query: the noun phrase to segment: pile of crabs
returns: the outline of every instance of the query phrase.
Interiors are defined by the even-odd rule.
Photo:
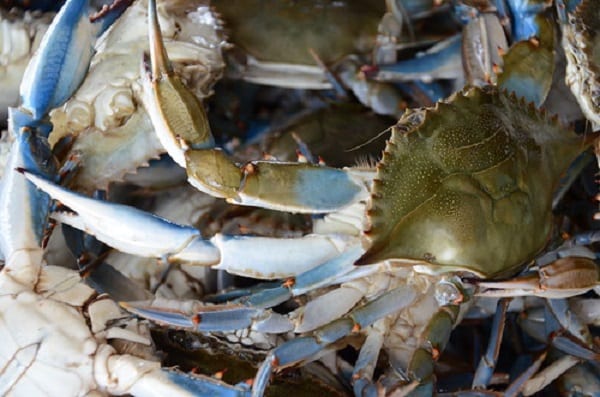
[[[0,143],[2,167],[0,190],[0,394],[60,396],[98,395],[332,395],[383,396],[563,394],[590,396],[600,392],[598,291],[596,173],[600,116],[600,4],[594,0],[393,0],[376,2],[313,0],[300,1],[68,0],[61,5],[54,2],[2,2],[0,53],[1,116],[8,121]]]

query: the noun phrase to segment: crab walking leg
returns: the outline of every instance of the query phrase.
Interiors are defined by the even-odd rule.
[[[472,389],[482,389],[488,386],[492,377],[497,362],[501,342],[504,330],[507,309],[510,302],[510,299],[505,298],[498,301],[496,312],[493,318],[489,340],[489,344],[485,353],[480,359],[472,384]]]
[[[485,289],[477,293],[478,296],[499,297],[536,296],[554,299],[568,297],[584,293],[600,285],[600,270],[592,258],[580,255],[576,256],[562,257],[548,264],[539,267],[538,272],[529,272],[519,277],[506,281],[488,281],[478,282],[478,286]]]
[[[268,384],[271,373],[275,370],[284,368],[304,361],[308,361],[329,345],[352,333],[369,326],[379,319],[398,311],[412,303],[418,293],[414,289],[406,286],[402,286],[391,290],[361,307],[354,310],[345,317],[332,322],[318,329],[310,336],[296,338],[283,344],[271,351],[259,369],[253,383],[252,396],[262,396]]]
[[[228,272],[260,278],[278,278],[296,275],[327,261],[338,255],[354,240],[334,235],[309,235],[299,239],[282,239],[272,238],[215,236],[210,241],[203,240],[198,230],[190,226],[179,225],[164,219],[128,206],[95,200],[68,190],[26,170],[21,169],[25,176],[38,187],[77,213],[77,214],[58,213],[53,216],[60,221],[93,235],[103,242],[121,251],[140,256],[162,258],[166,257],[172,260],[190,262],[203,265],[213,265]],[[254,255],[248,255],[250,245],[254,247],[259,243],[264,250]],[[255,269],[256,263],[260,263],[262,267]]]
[[[377,396],[377,388],[372,381],[380,351],[383,347],[385,334],[390,326],[386,323],[390,320],[385,318],[377,321],[372,325],[368,333],[365,341],[359,352],[359,356],[352,372],[353,388],[355,396]]]
[[[144,103],[160,141],[171,157],[181,166],[186,168],[190,183],[199,190],[237,204],[259,206],[273,209],[312,213],[333,211],[366,197],[366,190],[362,183],[345,171],[306,164],[255,162],[239,167],[221,151],[216,149],[203,105],[173,72],[165,50],[156,15],[156,1],[148,1],[151,71],[147,72],[144,87]]]
[[[461,52],[462,35],[458,34],[438,43],[420,56],[410,59],[390,64],[378,65],[367,71],[368,77],[378,81],[406,81],[419,80],[430,81],[434,79],[463,79]]]
[[[364,251],[360,246],[353,246],[339,256],[308,271],[288,280],[281,286],[265,289],[254,294],[237,299],[227,304],[209,306],[195,301],[170,303],[166,301],[142,302],[125,302],[121,305],[128,311],[145,318],[166,325],[198,331],[230,331],[249,328],[261,332],[276,333],[292,331],[305,332],[312,330],[346,314],[365,294],[364,289],[350,285],[331,291],[311,301],[302,308],[294,320],[276,314],[268,309],[286,301],[290,298],[329,284],[334,284],[338,278],[352,271],[354,262]],[[373,273],[377,268],[373,267]]]

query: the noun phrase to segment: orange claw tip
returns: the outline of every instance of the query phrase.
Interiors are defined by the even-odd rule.
[[[282,287],[292,288],[295,284],[295,278],[291,277],[290,277],[283,282]]]
[[[199,314],[194,314],[191,319],[193,324],[196,326],[198,326],[201,322],[201,315]]]
[[[221,370],[216,372],[213,374],[213,378],[220,380],[222,380],[224,376],[227,371],[227,368],[225,368]]]

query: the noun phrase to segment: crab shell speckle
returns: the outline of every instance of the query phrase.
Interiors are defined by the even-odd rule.
[[[394,128],[378,168],[371,199],[365,241],[369,248],[356,264],[367,264],[386,260],[422,266],[432,272],[467,271],[484,278],[508,273],[534,256],[546,245],[551,229],[551,198],[560,175],[586,146],[582,139],[533,107],[493,88],[470,88],[433,108],[407,112]]]

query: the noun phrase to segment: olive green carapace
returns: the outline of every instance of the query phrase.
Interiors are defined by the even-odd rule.
[[[401,263],[421,263],[440,271],[467,270],[485,278],[506,273],[529,260],[545,246],[551,229],[551,202],[553,191],[561,174],[586,145],[573,133],[563,128],[530,105],[492,88],[471,88],[432,108],[407,112],[394,129],[378,168],[368,214],[369,227],[365,234],[365,243],[370,247],[357,264],[366,264],[389,260]]]

